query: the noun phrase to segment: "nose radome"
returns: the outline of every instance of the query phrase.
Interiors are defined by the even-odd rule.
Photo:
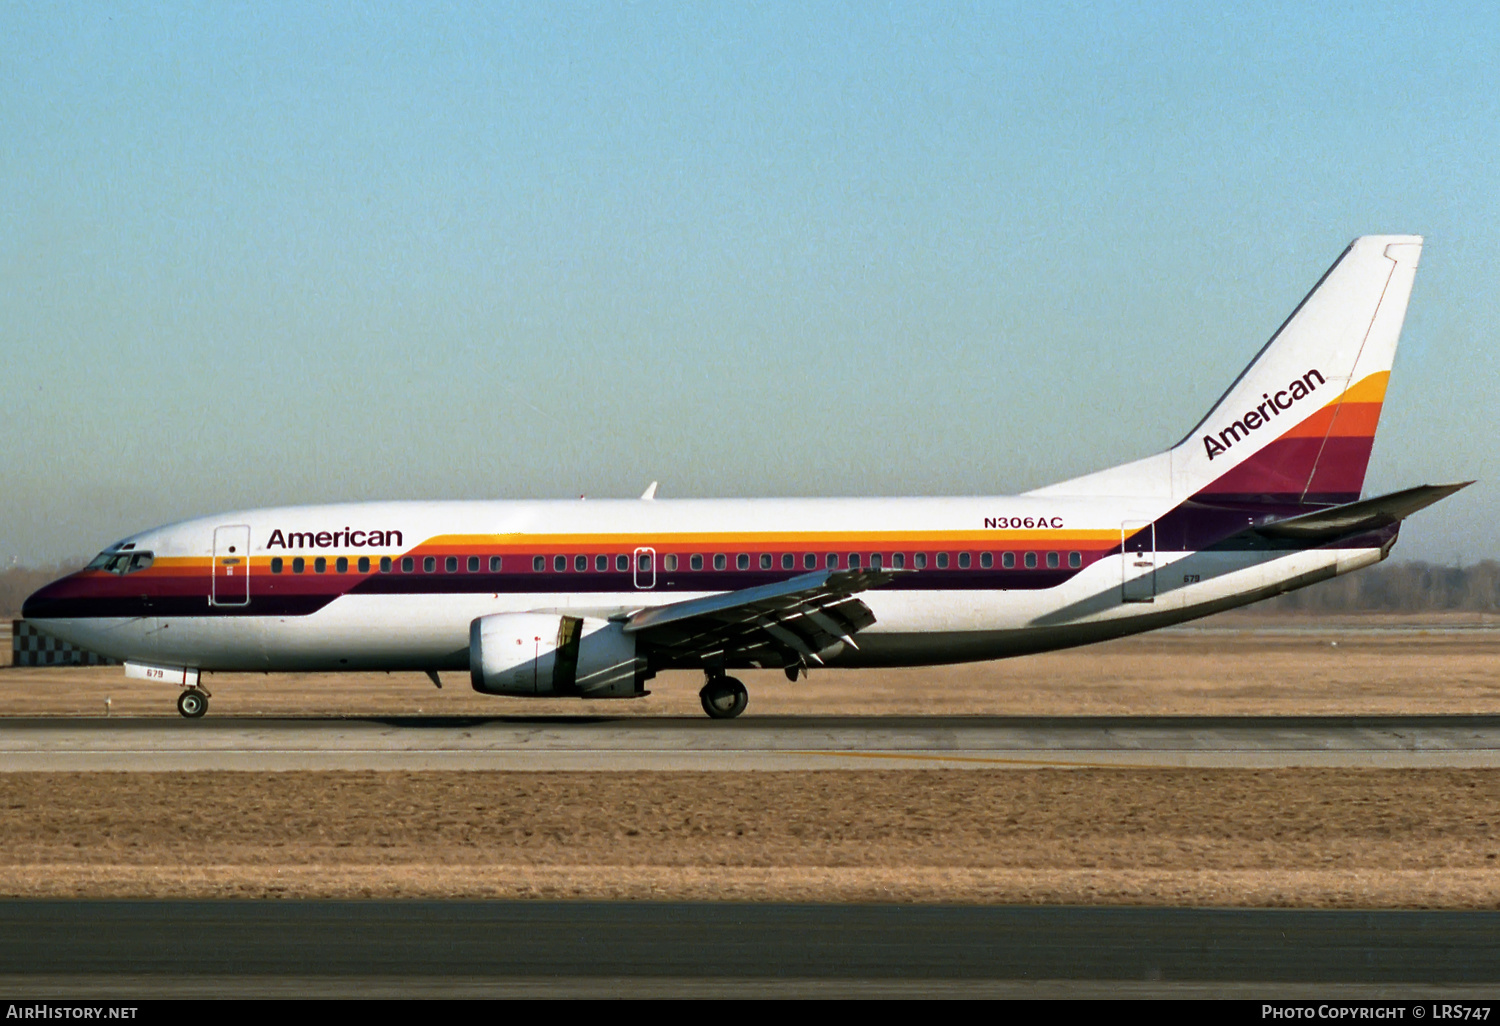
[[[23,619],[30,621],[43,620],[53,618],[53,612],[56,606],[63,581],[59,580],[47,584],[26,598],[23,603],[21,613]]]

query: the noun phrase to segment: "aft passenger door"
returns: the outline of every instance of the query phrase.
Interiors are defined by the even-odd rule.
[[[1154,524],[1146,521],[1126,521],[1122,527],[1123,602],[1153,602],[1156,594],[1156,555],[1154,537]]]
[[[249,603],[249,567],[250,527],[246,525],[216,527],[214,534],[213,573],[210,603],[216,606],[243,606]]]

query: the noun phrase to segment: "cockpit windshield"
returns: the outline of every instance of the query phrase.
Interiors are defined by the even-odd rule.
[[[85,569],[92,570],[101,570],[120,575],[124,575],[149,568],[153,561],[153,553],[142,551],[119,551],[107,550],[94,558]]]

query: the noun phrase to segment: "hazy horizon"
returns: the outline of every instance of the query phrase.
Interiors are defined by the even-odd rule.
[[[1450,565],[1500,557],[1500,466],[1492,439],[1500,361],[1489,335],[1500,306],[1500,9],[1132,6],[779,5],[495,7],[107,4],[0,9],[0,326],[6,358],[0,401],[11,457],[0,493],[0,567],[76,558],[137,530],[223,509],[367,499],[632,496],[657,479],[663,496],[1013,493],[1166,449],[1195,423],[1355,235],[1411,231],[1427,238],[1365,492],[1477,478],[1479,483],[1408,522],[1394,557]]]

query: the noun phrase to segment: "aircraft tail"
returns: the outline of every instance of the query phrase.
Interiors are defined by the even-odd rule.
[[[1190,434],[1167,453],[1039,490],[1036,494],[1129,494],[1226,504],[1267,503],[1317,506],[1357,501],[1361,491],[1387,383],[1421,251],[1422,237],[1388,235],[1358,237],[1346,250]]]

